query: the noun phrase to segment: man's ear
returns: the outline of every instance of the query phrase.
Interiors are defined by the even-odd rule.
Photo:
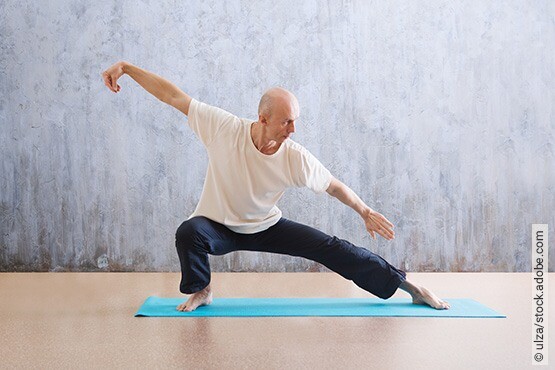
[[[268,124],[267,119],[264,115],[259,115],[259,117],[258,122],[262,124],[262,125],[266,125]]]

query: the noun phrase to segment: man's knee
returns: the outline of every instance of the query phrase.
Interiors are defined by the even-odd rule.
[[[197,216],[183,222],[179,227],[176,232],[176,242],[183,241],[188,241],[194,238],[202,230],[209,226],[210,221],[206,218],[201,216]]]

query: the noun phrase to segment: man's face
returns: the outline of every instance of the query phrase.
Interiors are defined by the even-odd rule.
[[[283,142],[291,136],[295,131],[295,123],[299,116],[299,108],[296,100],[288,99],[282,99],[273,108],[270,117],[265,119],[266,123],[267,131],[269,138],[279,143]]]

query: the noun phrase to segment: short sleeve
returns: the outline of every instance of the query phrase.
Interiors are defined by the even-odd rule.
[[[193,131],[207,148],[225,125],[232,125],[238,121],[238,118],[234,115],[224,110],[201,102],[195,99],[192,99],[189,109],[188,120],[188,124]]]
[[[295,174],[293,174],[297,186],[303,186],[307,187],[316,193],[323,193],[328,189],[333,177],[329,170],[323,166],[321,162],[304,147],[300,147],[296,149],[298,157],[298,162],[296,168]]]

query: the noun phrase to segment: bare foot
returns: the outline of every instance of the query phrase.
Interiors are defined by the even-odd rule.
[[[449,309],[450,307],[449,303],[440,299],[434,294],[425,288],[421,287],[420,286],[421,294],[413,297],[413,304],[426,304],[436,309]]]
[[[200,291],[196,292],[191,295],[187,301],[177,306],[178,311],[190,312],[196,309],[197,307],[212,304],[212,294],[211,289],[209,284],[207,287]]]
[[[449,303],[440,299],[437,296],[427,289],[423,287],[417,286],[407,281],[405,281],[398,287],[408,292],[412,296],[414,304],[419,304],[428,305],[436,309],[440,310],[445,309],[449,309],[450,307]]]

